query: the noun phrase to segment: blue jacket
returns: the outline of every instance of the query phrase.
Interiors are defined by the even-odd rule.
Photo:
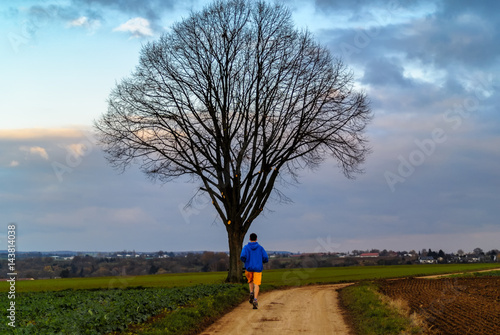
[[[262,272],[263,268],[263,263],[268,263],[269,259],[267,254],[263,247],[258,244],[258,242],[250,242],[244,246],[241,253],[240,258],[245,264],[245,269],[250,272]]]

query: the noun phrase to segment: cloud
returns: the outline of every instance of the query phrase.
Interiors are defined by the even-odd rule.
[[[134,37],[141,38],[139,37],[153,36],[153,32],[150,26],[150,22],[146,19],[138,17],[131,19],[119,26],[112,30],[115,31],[128,32]]]
[[[22,151],[24,151],[29,153],[33,155],[37,155],[41,157],[46,160],[50,159],[45,149],[41,147],[37,146],[33,147],[24,147],[24,146],[19,149]]]
[[[78,228],[84,230],[93,230],[100,226],[102,230],[104,228],[100,223],[105,222],[107,229],[118,227],[122,229],[128,226],[140,226],[146,223],[152,225],[156,224],[155,219],[145,212],[143,208],[138,207],[120,208],[107,208],[95,206],[88,206],[69,210],[65,208],[60,211],[48,213],[37,220],[39,224],[43,225],[44,229],[50,228]],[[72,224],[68,227],[68,222]]]
[[[279,186],[294,202],[293,206],[268,203],[267,210],[251,226],[269,250],[313,251],[328,241],[339,251],[375,248],[400,249],[445,248],[449,250],[498,247],[500,232],[498,207],[500,182],[500,125],[497,112],[500,101],[498,74],[500,56],[498,1],[406,1],[295,0],[293,9],[299,25],[309,26],[323,44],[353,69],[355,81],[368,93],[375,116],[367,131],[373,151],[364,165],[366,172],[354,181],[345,179],[330,158],[315,172],[300,171],[301,184],[290,188]],[[227,250],[225,230],[211,205],[202,198],[193,209],[183,210],[195,186],[181,183],[151,184],[135,166],[119,176],[106,162],[101,152],[83,129],[0,129],[0,165],[6,168],[1,176],[0,211],[12,222],[19,222],[19,229],[26,225],[22,241],[27,250],[59,249],[112,250],[135,248],[139,250]],[[18,15],[30,15],[27,21],[37,23],[37,30],[55,21],[68,27],[64,35],[83,29],[90,29],[93,23],[107,24],[122,36],[146,37],[155,36],[171,21],[178,21],[192,7],[196,10],[209,1],[72,0],[58,4],[45,1],[42,6],[20,9]],[[402,181],[395,184],[392,193],[384,174],[388,171],[399,175]],[[447,140],[434,141],[433,130],[442,129]],[[401,169],[402,158],[413,165]],[[35,156],[27,165],[23,159]],[[109,38],[102,28],[103,38]]]
[[[76,27],[88,25],[89,21],[87,17],[83,16],[79,18],[71,21],[69,23],[70,26],[76,26]]]
[[[378,86],[395,85],[399,87],[412,87],[413,85],[412,80],[404,76],[404,67],[400,64],[399,60],[386,58],[373,59],[367,63],[362,81],[364,83]]]
[[[98,8],[102,10],[114,10],[125,14],[128,16],[138,16],[146,18],[151,22],[157,22],[161,21],[162,15],[165,11],[173,11],[175,7],[182,5],[186,6],[192,4],[193,1],[185,0],[172,0],[168,1],[160,0],[150,0],[146,1],[140,0],[122,0],[118,1],[100,0],[73,0],[71,4],[75,7],[88,8],[89,6],[93,6],[93,8]]]
[[[76,158],[82,157],[88,154],[88,153],[93,149],[89,147],[89,143],[75,143],[65,146],[65,147],[68,151],[69,152]]]
[[[92,33],[93,33],[99,28],[101,24],[99,20],[96,20],[90,19],[86,16],[82,16],[78,18],[73,20],[69,20],[68,26],[73,27],[82,27],[88,30]]]
[[[0,140],[34,140],[38,139],[59,138],[81,138],[84,133],[83,129],[69,128],[31,128],[27,129],[0,129]]]

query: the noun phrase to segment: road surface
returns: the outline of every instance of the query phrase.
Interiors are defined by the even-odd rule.
[[[307,286],[261,293],[258,299],[260,308],[255,311],[247,300],[200,333],[200,335],[245,335],[249,334],[284,335],[310,334],[319,335],[348,335],[352,334],[344,320],[342,311],[339,306],[337,289],[344,287],[351,284],[334,284],[330,285]]]

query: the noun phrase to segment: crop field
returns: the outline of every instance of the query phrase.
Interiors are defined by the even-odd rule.
[[[500,276],[483,276],[479,277],[462,277],[434,279],[423,279],[413,278],[402,280],[382,281],[379,286],[382,293],[394,299],[402,299],[407,302],[412,312],[415,312],[426,320],[427,324],[438,334],[461,335],[471,334],[482,335],[500,334]]]
[[[0,322],[0,333],[39,334],[102,334],[110,332],[123,330],[130,324],[143,322],[155,315],[175,310],[191,304],[199,299],[218,295],[222,299],[224,295],[232,291],[241,291],[241,285],[220,284],[216,285],[202,285],[180,288],[144,288],[93,290],[74,290],[39,292],[29,292],[16,295],[16,328],[8,326],[7,309],[3,308],[0,314],[5,322]],[[0,304],[8,307],[9,301],[6,294],[0,296]]]
[[[247,285],[233,285],[223,284],[227,272],[212,272],[208,273],[191,273],[122,277],[79,278],[23,281],[15,282],[15,333],[24,334],[104,334],[111,331],[122,330],[130,324],[143,322],[154,315],[172,312],[173,314],[192,308],[195,316],[202,322],[206,317],[200,314],[200,306],[205,306],[209,312],[222,301],[231,301],[233,307],[246,295]],[[263,290],[289,286],[298,286],[312,284],[334,283],[459,272],[469,272],[498,267],[498,264],[481,264],[441,265],[428,265],[344,267],[332,268],[301,268],[263,271]],[[0,281],[0,317],[4,320],[0,325],[0,334],[14,330],[8,326],[8,307],[13,300],[8,298],[10,283]],[[463,285],[455,289],[448,286],[435,288],[434,296],[443,292],[461,292]],[[430,306],[426,310],[433,311],[437,305],[430,300]],[[500,316],[496,310],[494,317],[500,321]],[[456,294],[450,297],[455,301],[459,301]],[[177,330],[171,334],[181,334]],[[497,306],[499,301],[497,294],[496,301]],[[475,292],[483,290],[478,288]],[[438,319],[439,313],[434,318]]]

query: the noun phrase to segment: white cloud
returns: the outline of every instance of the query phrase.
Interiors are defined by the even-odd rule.
[[[89,33],[94,33],[100,26],[100,21],[98,20],[92,20],[85,16],[83,16],[71,21],[69,21],[68,26],[71,27],[81,27],[86,29],[91,32]]]
[[[33,147],[21,147],[20,150],[23,151],[27,152],[33,155],[38,155],[44,159],[47,160],[49,159],[48,155],[45,149],[41,147],[37,146]]]
[[[66,149],[74,155],[72,156],[78,157],[76,158],[81,157],[87,155],[92,149],[90,148],[88,144],[82,143],[74,143],[76,144],[72,144],[65,146]]]
[[[89,21],[87,17],[83,16],[83,17],[78,18],[69,22],[69,25],[72,26],[85,26],[89,24]]]
[[[15,160],[14,160],[10,162],[9,166],[11,167],[15,167],[19,165],[19,162]]]
[[[114,31],[118,31],[127,32],[131,33],[133,37],[137,37],[152,36],[153,32],[150,27],[150,22],[146,19],[139,17],[131,19],[126,22],[113,30]]]

